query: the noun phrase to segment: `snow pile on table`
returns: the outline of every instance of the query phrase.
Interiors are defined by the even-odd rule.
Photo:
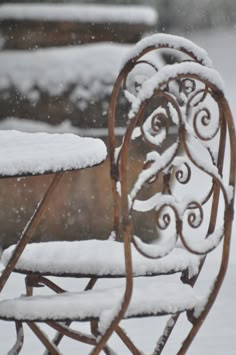
[[[99,139],[81,137],[71,134],[58,134],[36,133],[27,133],[15,131],[0,131],[0,139],[1,143],[0,154],[0,175],[9,176],[29,174],[41,174],[47,172],[53,172],[77,169],[83,168],[97,164],[103,161],[106,156],[106,148],[104,143]]]

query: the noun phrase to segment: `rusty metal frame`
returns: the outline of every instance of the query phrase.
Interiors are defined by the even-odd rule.
[[[130,254],[130,245],[132,241],[132,230],[131,219],[127,197],[128,196],[127,181],[128,148],[132,132],[143,113],[146,102],[141,105],[139,111],[129,124],[119,154],[118,159],[115,155],[115,120],[116,108],[119,92],[123,82],[125,82],[128,74],[136,64],[140,57],[152,50],[156,50],[156,47],[148,47],[142,51],[139,55],[127,62],[117,79],[112,93],[109,111],[109,121],[108,119],[109,134],[112,187],[115,211],[115,215],[118,223],[119,210],[122,209],[122,219],[124,248],[126,257],[131,258]],[[204,310],[199,318],[193,318],[188,313],[188,318],[193,324],[192,328],[183,343],[177,355],[185,354],[214,303],[223,281],[227,268],[229,256],[230,239],[232,226],[234,200],[233,198],[225,211],[225,223],[223,251],[221,265],[219,273]],[[205,82],[213,91],[216,98],[222,110],[220,114],[223,122],[217,166],[219,167],[219,173],[222,173],[226,135],[226,124],[229,136],[231,153],[230,168],[229,185],[235,186],[236,156],[236,152],[235,129],[231,112],[227,102],[222,92],[215,86],[209,82]],[[161,354],[172,331],[177,322],[179,316],[178,314],[173,317],[171,326],[167,325],[160,339],[161,346],[155,349],[153,354],[157,355]],[[214,196],[212,205],[210,223],[208,233],[209,234],[214,230],[214,226],[216,222],[219,199],[219,185],[216,185],[213,192]],[[132,282],[130,281],[132,270],[131,262],[127,262],[126,267],[127,276],[126,289],[126,295],[132,295]],[[129,302],[130,297],[124,298],[123,307],[116,319],[111,325],[114,329],[119,322],[126,310]],[[182,280],[193,286],[197,280],[205,261],[203,257],[198,275],[189,280],[183,272]],[[116,184],[121,180],[121,197],[119,196]],[[195,75],[190,75],[191,81],[199,78]],[[187,244],[185,243],[185,247],[192,253]],[[188,55],[190,54],[184,49],[180,49]],[[116,162],[120,159],[120,167]],[[115,232],[119,233],[118,228]]]
[[[130,206],[128,183],[129,148],[133,131],[137,124],[143,120],[145,109],[153,97],[160,97],[166,99],[169,82],[163,82],[154,92],[152,97],[142,102],[132,120],[128,121],[126,132],[118,155],[116,155],[115,125],[119,94],[121,90],[126,89],[126,82],[129,74],[138,63],[150,64],[156,70],[152,64],[141,58],[146,54],[155,50],[172,47],[166,44],[148,46],[126,63],[117,78],[112,92],[108,114],[110,166],[110,177],[111,175],[114,213],[114,231],[117,240],[121,239],[124,245],[125,265],[125,284],[123,298],[119,308],[116,314],[103,334],[99,333],[97,320],[91,320],[91,335],[80,333],[70,328],[70,321],[63,325],[49,320],[45,323],[58,331],[53,341],[49,341],[37,325],[33,322],[26,322],[51,354],[58,355],[59,353],[57,346],[64,335],[74,339],[94,346],[90,355],[98,355],[102,350],[107,354],[113,353],[106,343],[115,331],[133,355],[141,355],[141,352],[119,325],[121,320],[124,316],[131,300],[133,288],[133,277],[131,246],[133,242],[137,250],[147,257],[152,257],[142,252],[133,238],[133,223],[132,218],[133,200]],[[228,264],[233,214],[234,198],[226,206],[224,217],[224,227],[223,248],[220,269],[204,309],[200,316],[196,317],[193,312],[187,312],[187,317],[192,326],[177,355],[185,355],[188,349],[214,303],[224,279]],[[209,89],[220,107],[221,132],[217,165],[220,174],[222,173],[225,150],[226,134],[229,138],[231,155],[230,164],[229,185],[235,186],[236,158],[236,147],[234,123],[229,106],[222,92],[208,80],[200,79],[206,88],[197,92],[201,94],[201,101],[207,95]],[[16,263],[38,224],[40,219],[46,208],[48,202],[62,175],[57,173],[44,197],[24,231],[20,240],[9,262],[0,279],[0,290],[3,288]],[[220,180],[213,184],[212,189],[203,204],[212,196],[212,203],[208,235],[214,231],[217,218],[220,189]],[[33,287],[39,287],[44,284],[58,294],[65,291],[41,275],[27,275],[26,280],[27,295],[32,295]],[[157,355],[161,354],[179,318],[179,314],[175,314],[171,316],[172,322],[167,324],[152,354]],[[178,146],[182,145],[190,161],[192,160],[185,138],[187,134],[184,124],[180,121]],[[204,255],[197,275],[190,279],[184,271],[180,280],[194,287],[205,261]],[[199,80],[197,74],[178,74],[173,80],[178,83],[187,78],[194,85],[195,80]],[[180,220],[177,220],[176,227],[184,246],[189,252],[198,254],[186,242],[182,233],[182,225]],[[203,61],[186,48],[181,47],[175,49],[189,56],[189,61],[194,61],[202,65]],[[92,289],[99,278],[95,277],[91,279],[84,290]],[[163,192],[167,194],[171,187],[167,176]],[[182,117],[177,99],[176,109],[178,116]],[[17,334],[22,327],[21,323],[17,323]],[[120,192],[117,186],[120,182]]]
[[[22,322],[16,321],[15,320],[16,336],[16,341],[13,347],[10,349],[9,354],[11,353],[15,355],[19,354],[23,346],[24,342],[24,335]]]
[[[28,223],[26,225],[21,235],[18,243],[8,263],[2,273],[0,277],[0,292],[1,292],[16,264],[28,242],[29,242],[42,217],[46,210],[49,202],[54,191],[58,185],[62,177],[62,173],[56,173],[43,197],[39,203],[36,209]]]

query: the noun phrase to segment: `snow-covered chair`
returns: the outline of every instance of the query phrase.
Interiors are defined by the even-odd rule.
[[[191,42],[179,37],[159,34],[140,41],[126,59],[115,83],[110,103],[108,124],[109,128],[109,150],[111,165],[112,192],[114,200],[114,229],[104,241],[93,239],[86,241],[31,244],[27,246],[15,267],[14,271],[26,274],[27,296],[0,302],[0,319],[16,321],[18,338],[15,348],[21,349],[23,341],[22,323],[27,323],[51,354],[60,354],[57,346],[64,335],[93,346],[92,355],[104,351],[107,355],[114,352],[106,343],[115,331],[133,355],[142,353],[121,327],[120,320],[128,318],[167,315],[171,317],[156,345],[153,354],[161,354],[180,314],[185,311],[192,326],[178,353],[184,355],[215,300],[223,280],[227,266],[233,214],[236,152],[235,145],[235,133],[231,113],[225,97],[221,79],[216,71],[210,68],[211,64],[205,52]],[[218,247],[222,248],[216,280],[207,295],[199,295],[194,286],[205,263],[207,255]],[[131,103],[127,117],[127,125],[121,145],[116,148],[115,122],[119,109],[117,102],[120,95]],[[68,292],[52,282],[47,276],[90,278],[84,291]],[[181,55],[180,62],[158,68],[152,58],[148,58],[148,53],[165,48]],[[140,214],[144,214],[153,222],[146,234],[137,236],[137,226]],[[91,321],[91,334],[85,334],[68,327],[72,321]],[[36,322],[44,322],[59,332],[51,343]],[[57,295],[32,296],[33,288],[44,284],[53,289]],[[3,253],[2,260],[5,265],[13,253],[11,247]],[[112,285],[101,287],[103,278],[113,278]],[[177,139],[174,143],[167,138],[174,127]],[[139,158],[138,165],[134,165],[137,149],[143,153],[143,159]],[[125,283],[120,284],[117,278],[123,278]],[[100,288],[94,287],[99,279]]]

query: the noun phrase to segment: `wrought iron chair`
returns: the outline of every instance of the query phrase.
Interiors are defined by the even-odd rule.
[[[133,355],[142,353],[120,326],[120,320],[125,318],[155,316],[170,314],[170,318],[152,353],[161,354],[180,314],[185,311],[192,327],[177,354],[185,354],[193,339],[207,315],[217,296],[227,268],[233,214],[236,152],[235,134],[231,112],[224,96],[221,80],[217,72],[210,68],[211,64],[205,52],[189,41],[178,37],[166,35],[156,35],[139,42],[127,59],[115,83],[109,107],[109,149],[111,164],[112,191],[114,200],[114,228],[108,240],[100,241],[94,239],[87,241],[32,244],[26,247],[14,270],[26,274],[27,297],[0,301],[0,319],[16,321],[18,338],[22,339],[22,323],[26,323],[40,339],[51,354],[60,354],[57,346],[64,335],[94,346],[91,354],[97,354],[103,351],[108,355],[114,352],[106,343],[115,331]],[[198,296],[194,287],[208,254],[218,246],[222,245],[219,273],[206,298]],[[78,292],[66,292],[48,279],[47,275],[60,276],[85,277],[90,279],[84,291]],[[121,145],[116,147],[115,122],[119,109],[119,99],[125,98],[130,102],[127,125]],[[173,65],[158,67],[153,60],[144,56],[162,48],[175,51],[181,60]],[[93,287],[100,278],[124,277],[125,287],[119,287],[97,289]],[[91,321],[91,334],[84,334],[69,327],[71,321]],[[45,284],[59,294],[51,296],[31,296],[33,287]],[[36,322],[44,322],[58,331],[56,338],[51,343],[37,325]],[[136,227],[142,214],[150,221],[149,230],[143,235],[135,236],[141,231]],[[174,274],[180,272],[180,278],[170,282],[167,275],[164,283],[154,276]],[[11,255],[12,247],[3,253],[2,261],[6,264]],[[177,138],[174,143],[168,138],[174,126]],[[200,180],[202,189],[195,189]],[[145,276],[138,281],[137,276]],[[62,257],[69,254],[69,259]],[[39,259],[43,254],[47,257]]]

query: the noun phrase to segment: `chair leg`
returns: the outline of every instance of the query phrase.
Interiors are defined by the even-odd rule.
[[[168,320],[165,328],[157,343],[153,353],[152,355],[160,355],[162,352],[173,330],[176,324],[179,317],[179,313],[175,315],[170,317],[169,320]]]
[[[49,326],[56,330],[64,336],[64,335],[69,337],[75,340],[85,343],[85,344],[94,345],[96,344],[96,340],[94,336],[92,335],[88,335],[86,334],[68,327],[64,324],[60,324],[52,321],[47,321],[49,322],[46,322]]]
[[[74,330],[63,324],[55,323],[50,321],[46,323],[54,329],[57,330],[56,337],[61,335],[61,337],[66,336],[78,341],[91,345],[96,345],[96,338],[90,335],[85,334],[76,330]],[[115,352],[108,346],[106,346],[103,351],[107,355],[115,355]],[[51,353],[50,352],[46,350],[43,355],[51,355]],[[55,337],[53,341],[55,345]],[[70,323],[72,322],[67,322]]]
[[[92,289],[98,280],[98,278],[94,277],[92,277],[89,281],[84,289],[85,291],[90,290]]]
[[[47,324],[54,329],[58,331],[57,332],[56,336],[60,335],[69,337],[80,342],[91,345],[95,345],[97,344],[96,340],[96,336],[90,335],[85,334],[76,330],[71,329],[69,326],[65,326],[64,324],[55,323],[55,322],[48,321]],[[116,353],[110,347],[106,345],[103,350],[106,355],[115,355]],[[96,330],[96,321],[92,321],[93,326],[91,326],[91,330],[92,328],[98,336],[98,334]],[[51,355],[51,353],[47,351],[45,351],[43,355]]]
[[[90,322],[91,332],[94,336],[96,338],[100,337],[101,335],[98,330],[98,322],[97,320],[93,320]],[[103,347],[103,352],[107,355],[116,355],[115,351],[114,350],[109,347],[111,346],[105,345],[104,349]]]
[[[16,341],[14,345],[10,351],[9,350],[8,355],[18,355],[20,352],[23,346],[24,338],[23,327],[22,322],[17,321],[15,322],[16,330],[16,334],[17,336]]]
[[[53,290],[57,293],[61,293],[66,291],[62,289],[53,283],[54,286],[52,288],[52,282],[47,279],[43,277],[41,277],[40,281]],[[52,341],[57,347],[60,343],[65,334],[63,332],[59,332],[59,330],[55,335]],[[97,277],[96,279],[95,277],[90,279],[84,290],[88,290],[92,289],[97,281]],[[72,321],[66,321],[64,325],[65,327],[69,327],[71,325]],[[50,355],[46,350],[44,354],[45,355]],[[50,326],[52,326],[51,323]],[[48,281],[50,282],[45,282]],[[57,287],[54,287],[55,286]],[[55,327],[54,328],[55,330]]]
[[[68,321],[61,325],[57,324],[53,322],[48,322],[48,325],[57,330],[57,332],[51,342],[53,345],[58,346],[64,336],[65,335],[86,343],[90,343],[91,339],[89,336],[83,334],[78,332],[74,332],[73,330],[69,330],[69,326],[71,325],[72,321]],[[34,287],[41,287],[45,285],[57,293],[62,293],[66,291],[61,288],[54,283],[48,279],[42,276],[38,275],[32,275],[28,274],[25,279],[27,296],[32,296]],[[87,285],[86,284],[85,290],[89,290],[93,288],[93,287],[97,281],[97,278],[91,278]],[[51,355],[51,351],[46,350],[43,355]],[[94,346],[96,344],[95,340],[91,342]]]
[[[131,352],[134,355],[141,355],[142,353],[142,352],[138,350],[136,346],[135,346],[131,340],[120,326],[117,326],[115,331],[117,334],[121,339],[127,347]]]
[[[62,173],[56,173],[49,186],[44,196],[39,203],[35,211],[30,219],[26,225],[22,233],[18,243],[14,250],[10,259],[2,273],[0,277],[0,293],[5,285],[17,262],[25,248],[27,244],[31,238],[47,208],[49,202],[53,193],[61,179],[63,175]]]
[[[27,321],[26,323],[42,343],[49,352],[50,355],[61,355],[61,354],[55,345],[50,342],[50,341],[40,328],[33,322]]]
[[[192,314],[190,312],[190,315],[188,317],[191,322],[193,326],[184,340],[180,349],[177,354],[178,355],[185,355],[187,352],[193,340],[198,332],[204,321],[208,313],[209,309],[207,309],[202,312],[202,314],[198,317],[200,318],[194,318]]]

